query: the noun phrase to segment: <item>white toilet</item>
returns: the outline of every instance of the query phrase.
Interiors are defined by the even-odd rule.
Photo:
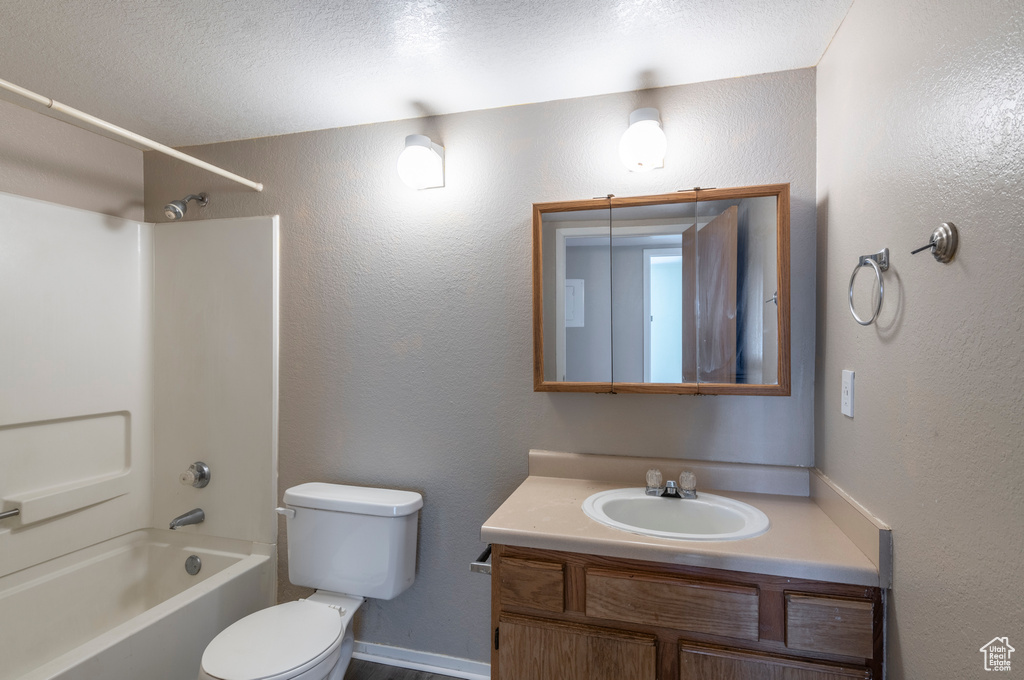
[[[289,580],[294,584],[318,589],[306,600],[284,603],[253,613],[228,627],[212,640],[203,653],[199,680],[342,680],[351,659],[353,644],[352,617],[366,597],[391,600],[410,586],[414,581],[418,512],[422,505],[422,496],[413,492],[309,482],[289,489],[284,494],[285,507],[277,509],[287,520]]]

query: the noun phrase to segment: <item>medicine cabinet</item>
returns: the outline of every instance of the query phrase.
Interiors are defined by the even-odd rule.
[[[742,188],[698,189],[670,194],[624,198],[616,197],[533,204],[534,391],[693,394],[738,394],[786,396],[790,395],[789,184],[777,184]]]

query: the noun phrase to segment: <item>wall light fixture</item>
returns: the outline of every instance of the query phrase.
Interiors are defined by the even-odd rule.
[[[405,184],[412,188],[417,189],[444,187],[444,148],[432,142],[427,136],[415,134],[406,137],[404,149],[398,159],[397,169],[400,177]]]
[[[629,126],[620,139],[619,148],[620,157],[623,163],[630,171],[641,172],[664,167],[664,160],[667,149],[667,139],[661,127],[659,113],[656,108],[642,108],[633,111],[629,117]]]

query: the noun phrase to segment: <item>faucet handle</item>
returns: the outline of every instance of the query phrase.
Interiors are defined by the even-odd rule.
[[[688,497],[692,498],[696,497],[696,492],[697,482],[695,474],[690,471],[683,471],[679,477],[679,490],[683,493],[684,497]]]
[[[649,469],[646,474],[646,493],[649,495],[660,495],[661,490],[664,488],[663,475],[659,469]]]
[[[203,488],[208,485],[210,478],[210,469],[204,462],[198,461],[191,465],[187,470],[179,475],[179,480],[181,484],[198,488]]]

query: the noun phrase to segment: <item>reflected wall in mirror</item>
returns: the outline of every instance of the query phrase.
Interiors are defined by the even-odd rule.
[[[697,190],[667,195],[537,204],[533,205],[535,391],[561,391],[789,395],[789,185],[782,184],[734,189]]]

